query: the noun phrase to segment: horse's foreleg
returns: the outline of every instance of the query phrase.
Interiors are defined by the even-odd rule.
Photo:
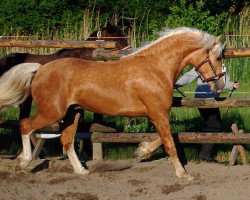
[[[175,168],[176,174],[177,176],[182,178],[186,178],[190,180],[194,178],[186,172],[179,160],[177,152],[174,141],[172,135],[169,120],[169,113],[164,113],[160,111],[158,112],[154,112],[149,116],[152,121],[155,125],[157,129],[161,139],[162,143],[172,162]]]
[[[73,116],[71,112],[71,114],[74,118],[72,123],[64,129],[61,136],[61,142],[69,158],[70,162],[73,167],[75,173],[85,175],[85,174],[89,174],[89,170],[85,169],[81,164],[76,154],[74,147],[74,138],[77,128],[78,122],[80,117],[80,113],[75,110],[71,111],[74,113]]]

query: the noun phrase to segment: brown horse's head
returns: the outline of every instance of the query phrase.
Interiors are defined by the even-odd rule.
[[[95,37],[94,38],[94,40],[99,39],[107,41],[116,41],[116,43],[117,49],[121,50],[130,47],[128,44],[127,39],[125,34],[127,33],[123,32],[120,26],[116,26],[113,20],[109,21],[111,22],[107,22],[106,27],[99,31],[97,31],[90,35],[91,38]],[[125,30],[128,30],[126,27]]]
[[[221,44],[220,41],[221,36],[217,36],[219,37],[215,37],[211,38],[212,42],[212,43],[203,44],[205,45],[202,49],[198,50],[196,54],[192,64],[200,74],[202,82],[207,82],[210,87],[211,91],[214,93],[220,93],[224,87],[225,86],[225,82],[223,77],[225,74],[222,70],[222,55],[223,49]]]

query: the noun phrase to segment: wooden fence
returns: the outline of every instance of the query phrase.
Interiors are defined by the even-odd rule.
[[[97,40],[95,41],[65,41],[41,40],[22,40],[4,39],[0,39],[0,47],[14,47],[35,48],[83,48],[99,48],[112,49],[116,48],[116,42],[112,41]]]
[[[38,40],[24,40],[4,39],[0,39],[0,47],[23,47],[28,48],[32,47],[41,48],[90,48],[113,49],[117,48],[116,47],[116,43],[113,41],[95,40],[97,41],[66,41]],[[250,56],[250,48],[226,48],[224,52],[224,58],[246,57]],[[100,52],[104,57],[105,55],[109,58],[113,57],[113,59],[119,59],[120,57],[120,52],[118,51],[115,52],[111,50],[107,50],[105,51],[101,50]]]

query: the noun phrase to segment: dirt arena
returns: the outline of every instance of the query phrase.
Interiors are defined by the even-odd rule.
[[[190,162],[186,165],[186,170],[196,178],[192,181],[189,181],[176,178],[172,164],[166,159],[162,159],[145,162],[136,163],[128,160],[124,161],[118,161],[88,162],[86,163],[92,174],[85,176],[74,175],[68,159],[50,158],[47,160],[41,160],[33,161],[27,170],[23,171],[16,171],[16,159],[6,156],[0,156],[0,200],[20,200],[24,199],[37,200],[121,200],[133,199],[138,200],[144,200],[148,199],[155,200],[165,199],[180,200],[184,199],[199,200],[206,200],[210,199],[215,200],[246,200],[250,199],[250,167],[240,165],[231,167],[221,164],[209,163],[203,162],[198,164]]]

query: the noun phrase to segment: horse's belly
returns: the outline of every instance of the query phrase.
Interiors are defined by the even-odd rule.
[[[89,94],[82,95],[78,97],[76,102],[75,103],[79,105],[83,108],[93,112],[98,113],[116,116],[145,116],[146,111],[145,107],[141,102],[130,97],[127,97],[123,95],[118,95],[120,96],[108,94],[110,95],[105,95],[93,94],[91,91],[91,94],[87,95]]]

